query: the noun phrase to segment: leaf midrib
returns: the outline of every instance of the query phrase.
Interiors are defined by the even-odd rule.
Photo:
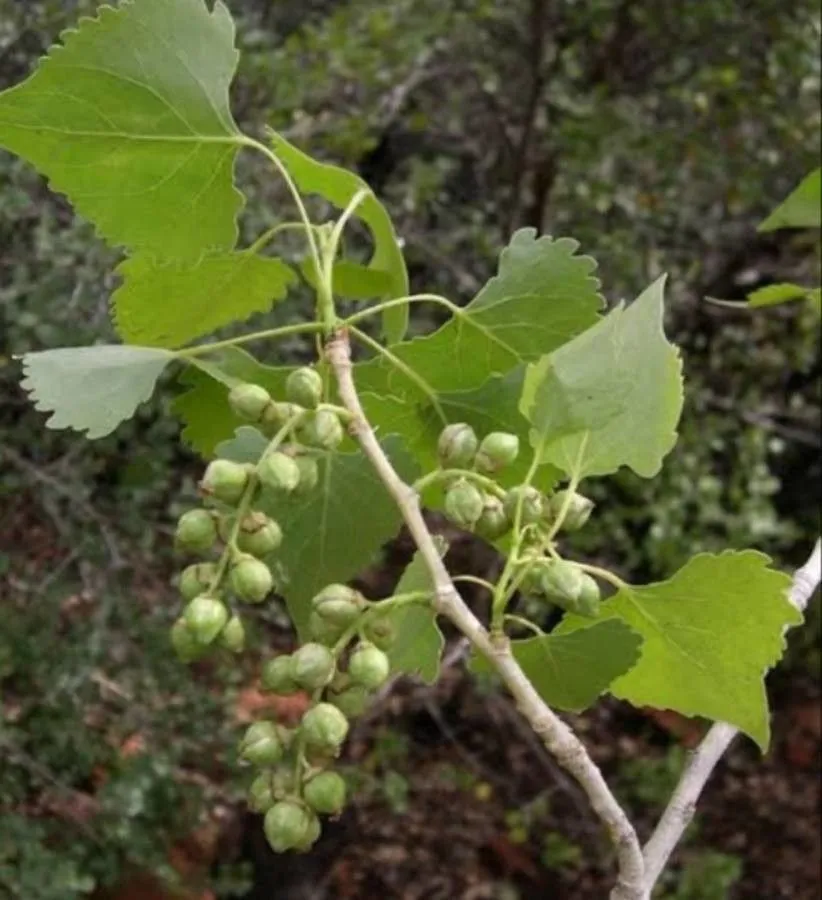
[[[49,132],[64,136],[85,137],[100,139],[111,139],[166,143],[189,143],[234,144],[239,147],[247,145],[247,140],[241,134],[211,135],[202,135],[194,133],[190,135],[168,135],[164,134],[152,135],[114,131],[71,130],[52,126],[34,125],[24,125],[6,120],[0,119],[0,125],[5,125],[22,130],[34,132]]]

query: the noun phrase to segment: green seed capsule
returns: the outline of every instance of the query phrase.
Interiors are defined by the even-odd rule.
[[[235,505],[241,498],[248,484],[249,473],[245,466],[228,460],[218,459],[210,462],[200,483],[200,489],[206,495],[214,498],[228,505]]]
[[[319,838],[321,834],[321,826],[320,821],[315,813],[309,811],[309,823],[307,829],[305,838],[294,848],[297,852],[303,853],[309,851]]]
[[[216,638],[228,621],[229,615],[226,606],[216,598],[205,595],[200,595],[192,600],[186,607],[182,615],[189,631],[200,645],[208,645]]]
[[[543,567],[540,581],[541,591],[548,600],[566,610],[588,617],[596,618],[599,612],[600,596],[599,588],[595,581],[576,564],[563,560],[552,560]]]
[[[330,647],[334,646],[346,630],[344,626],[341,626],[321,617],[317,612],[312,612],[309,617],[308,631],[313,640],[325,646]]]
[[[234,615],[229,620],[220,634],[220,643],[227,649],[234,653],[238,653],[242,652],[245,646],[245,630],[242,621],[238,616]]]
[[[288,401],[302,406],[308,409],[315,409],[322,400],[323,390],[323,380],[319,373],[311,367],[302,367],[290,373],[286,381],[286,397]]]
[[[283,756],[284,749],[277,728],[272,722],[264,721],[252,724],[248,729],[240,744],[239,751],[242,758],[254,765],[259,767],[276,765]]]
[[[553,495],[550,501],[549,514],[554,520],[558,517],[570,493],[571,498],[561,528],[566,531],[573,531],[581,529],[588,521],[595,505],[590,499],[579,493],[562,490]]]
[[[277,522],[261,512],[252,512],[245,516],[240,526],[237,538],[237,545],[241,551],[248,553],[256,557],[264,557],[278,549],[282,542],[283,537],[282,532]]]
[[[511,529],[511,522],[504,508],[503,502],[497,497],[487,494],[484,498],[483,510],[475,526],[475,533],[489,541],[495,541]]]
[[[190,630],[185,620],[181,617],[173,625],[170,632],[171,642],[174,649],[179,659],[184,663],[189,663],[194,661],[202,655],[204,648],[202,644],[197,641],[196,637]]]
[[[228,397],[228,401],[232,410],[238,417],[250,422],[257,423],[261,421],[266,410],[272,402],[272,398],[266,389],[259,385],[247,383],[237,385],[230,390]]]
[[[273,491],[289,493],[297,488],[300,480],[300,469],[293,458],[278,451],[266,455],[258,465],[258,476],[262,484]]]
[[[281,655],[267,661],[262,668],[261,681],[264,688],[278,695],[287,696],[295,693],[299,690],[299,686],[294,680],[291,674],[292,657],[288,655]]]
[[[291,849],[295,849],[304,843],[312,834],[312,815],[305,807],[292,801],[279,801],[266,812],[264,822],[264,832],[269,843],[274,851],[280,853]]]
[[[501,432],[494,432],[487,435],[481,442],[475,458],[475,465],[478,471],[488,474],[493,474],[506,467],[515,461],[519,453],[519,438],[513,434]]]
[[[210,549],[217,538],[217,528],[213,516],[208,511],[201,509],[194,509],[183,514],[178,521],[175,537],[175,543],[180,549],[195,552],[204,552]]]
[[[265,771],[255,777],[248,790],[247,797],[247,801],[250,809],[255,812],[262,814],[266,813],[276,802],[276,797],[274,791],[273,781],[271,772]]]
[[[534,524],[541,520],[545,511],[544,497],[539,490],[529,485],[524,485],[513,488],[506,493],[503,503],[505,511],[509,518],[513,523],[518,501],[521,496],[521,513],[520,524],[524,526]]]
[[[338,773],[330,771],[320,773],[312,778],[305,784],[303,792],[304,799],[316,813],[331,815],[339,814],[345,805],[346,797],[346,784],[344,780]]]
[[[484,507],[483,497],[480,491],[468,481],[461,479],[446,490],[444,505],[446,516],[455,524],[463,528],[472,528],[480,517]]]
[[[359,645],[352,654],[348,666],[348,673],[354,683],[359,684],[368,689],[374,690],[382,685],[387,679],[390,673],[390,660],[384,652],[371,644],[364,643]]]
[[[393,621],[387,613],[368,620],[363,628],[363,637],[382,651],[388,651],[393,644],[396,638],[396,629]]]
[[[239,598],[251,603],[259,603],[263,601],[273,588],[273,577],[270,569],[262,562],[250,556],[243,558],[233,566],[230,572],[230,582],[232,588]]]
[[[361,614],[365,605],[362,595],[351,587],[341,584],[331,584],[322,589],[312,600],[312,610],[320,617],[334,624],[347,628],[354,624]]]
[[[191,600],[200,594],[207,592],[218,572],[218,566],[213,563],[198,563],[185,568],[181,574],[179,582],[179,589],[184,599]]]
[[[337,754],[347,735],[349,727],[348,721],[341,711],[330,703],[322,702],[307,710],[303,716],[300,727],[307,747],[321,754],[332,755]]]
[[[319,469],[316,460],[308,456],[298,456],[294,460],[300,472],[300,480],[294,492],[301,495],[310,493],[314,490],[319,482]]]
[[[290,673],[293,680],[306,690],[312,692],[326,686],[333,679],[336,668],[334,656],[328,648],[319,643],[309,642],[302,646],[292,654]]]
[[[464,423],[455,423],[445,427],[438,438],[438,455],[441,465],[445,468],[466,468],[471,465],[478,448],[478,438],[472,427]]]
[[[328,698],[330,702],[340,710],[347,718],[352,719],[362,715],[368,706],[369,702],[369,695],[367,690],[363,687],[359,685],[354,685],[344,689],[337,693],[331,693]]]
[[[272,402],[266,409],[264,413],[260,424],[263,430],[270,436],[272,436],[289,422],[295,419],[300,413],[305,412],[303,408],[293,403],[277,402]]]
[[[585,572],[582,579],[582,585],[576,602],[573,609],[578,615],[588,618],[597,618],[599,614],[601,603],[601,593],[599,587],[594,579]]]
[[[337,413],[324,409],[315,411],[301,427],[299,432],[303,443],[309,446],[327,450],[335,450],[344,438],[344,430]]]

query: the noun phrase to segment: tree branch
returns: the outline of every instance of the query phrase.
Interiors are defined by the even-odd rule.
[[[694,815],[695,807],[709,777],[738,732],[736,728],[725,723],[716,723],[711,728],[691,757],[669,802],[643,852],[645,864],[645,889],[648,896]],[[809,559],[794,575],[789,599],[799,610],[804,611],[822,576],[822,544],[818,539]]]
[[[334,371],[341,401],[353,416],[350,430],[398,507],[425,564],[435,589],[435,611],[450,620],[489,661],[515,699],[517,707],[558,762],[580,783],[597,815],[607,830],[616,849],[619,871],[618,882],[611,900],[645,900],[643,885],[644,866],[636,832],[583,745],[573,732],[544,702],[525,675],[511,652],[507,637],[493,643],[487,631],[465,603],[455,587],[423,518],[417,493],[399,477],[382,448],[364,413],[353,381],[349,340],[346,332],[340,331],[327,344],[326,355]]]

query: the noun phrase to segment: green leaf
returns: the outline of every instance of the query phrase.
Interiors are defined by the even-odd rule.
[[[112,297],[116,328],[122,338],[129,342],[162,347],[179,347],[234,321],[243,321],[255,313],[268,311],[274,301],[283,299],[289,287],[297,282],[294,271],[281,260],[261,257],[246,251],[209,255],[194,262],[158,260],[142,255],[128,258],[115,270],[125,281]]]
[[[355,215],[368,226],[374,242],[374,252],[367,268],[387,273],[390,277],[390,297],[406,297],[409,291],[408,278],[402,251],[391,220],[386,210],[363,180],[353,173],[332,165],[316,161],[295,147],[280,135],[272,132],[271,137],[273,151],[286,167],[301,192],[318,194],[334,206],[343,210],[360,190],[368,190],[368,194],[358,206]],[[408,305],[400,305],[383,313],[383,333],[389,343],[401,341],[407,329],[408,319]]]
[[[617,618],[595,623],[566,634],[552,634],[511,642],[512,651],[527,677],[548,705],[560,709],[578,712],[590,707],[615,679],[629,671],[638,661],[643,638]],[[475,673],[492,673],[494,669],[484,656],[473,653],[470,668]]]
[[[96,439],[112,432],[119,423],[131,417],[139,404],[149,399],[159,376],[175,355],[163,349],[121,345],[97,345],[88,347],[64,348],[28,353],[21,357],[25,375],[21,386],[31,394],[36,409],[54,412],[46,424],[51,429],[69,428],[87,432],[88,439]]]
[[[228,392],[235,383],[250,382],[263,386],[274,396],[284,397],[286,380],[293,367],[265,367],[246,352],[236,347],[229,347],[205,356],[185,360],[191,364],[182,374],[179,382],[188,389],[176,397],[172,405],[173,411],[184,421],[183,441],[206,458],[213,456],[218,443],[230,439],[242,422],[232,411],[228,403]]]
[[[818,288],[808,291],[807,298],[808,302],[811,308],[818,316],[822,316],[822,289]]]
[[[397,636],[393,644],[387,652],[391,663],[392,672],[396,673],[416,675],[429,684],[435,683],[439,676],[440,662],[445,640],[436,623],[436,616],[432,605],[413,604],[401,607],[389,614]],[[394,591],[395,595],[420,591],[433,591],[431,580],[421,555],[417,552],[407,567]],[[434,536],[441,557],[447,552],[448,546],[443,538]]]
[[[277,559],[284,565],[289,579],[285,592],[289,610],[298,631],[304,634],[310,610],[310,599],[328,583],[347,581],[365,567],[382,545],[396,534],[401,524],[401,515],[367,458],[361,453],[337,453],[323,455],[319,460],[320,476],[318,485],[310,494],[292,498],[274,497],[265,491],[261,497],[259,507],[277,519],[284,533],[283,544],[277,552]],[[393,464],[402,477],[413,480],[416,470],[399,440],[390,437],[382,444]]]
[[[534,229],[523,229],[515,233],[510,244],[501,254],[498,276],[493,277],[464,310],[432,334],[390,347],[396,357],[421,376],[435,392],[472,390],[481,386],[489,377],[505,374],[522,362],[535,359],[555,349],[596,323],[602,302],[598,292],[599,282],[591,274],[596,265],[592,258],[575,254],[579,243],[567,238],[535,237]],[[418,384],[381,357],[357,366],[358,383],[366,390],[425,400],[426,396]]]
[[[758,232],[766,232],[784,228],[818,228],[822,226],[822,168],[817,168],[805,177],[789,196],[758,226]]]
[[[335,296],[355,300],[366,300],[391,294],[391,278],[387,272],[366,267],[348,260],[337,260],[333,267],[333,292]],[[306,259],[300,265],[301,273],[309,285],[316,289],[317,283],[312,260]]]
[[[602,301],[598,291],[599,283],[591,274],[596,264],[591,258],[575,254],[579,244],[569,239],[536,238],[534,229],[519,230],[501,256],[498,273],[463,311],[431,335],[392,346],[389,351],[419,377],[414,380],[380,356],[355,366],[355,378],[369,418],[383,433],[400,433],[425,467],[436,458],[436,439],[445,421],[467,421],[480,431],[510,430],[527,439],[529,425],[517,410],[523,361],[535,360],[596,324]],[[506,483],[522,474],[528,462],[524,459],[503,474]],[[545,473],[545,488],[555,480],[556,469]]]
[[[232,249],[237,237],[236,218],[243,200],[233,184],[233,161],[242,139],[230,113],[228,90],[238,59],[231,16],[220,1],[210,13],[203,0],[141,0],[114,7],[102,6],[97,18],[82,20],[79,28],[62,34],[63,46],[54,46],[27,81],[0,94],[0,145],[24,158],[50,179],[52,189],[66,194],[79,213],[94,222],[102,236],[111,243],[167,257],[196,257],[207,248]]]
[[[663,329],[663,278],[659,278],[628,307],[619,306],[594,327],[531,369],[524,384],[521,408],[537,425],[536,441],[548,440],[542,458],[568,473],[578,473],[583,477],[611,474],[626,465],[644,478],[658,474],[665,456],[675,445],[683,401],[681,362],[677,349],[666,340]]]
[[[769,741],[769,719],[763,672],[777,662],[785,649],[784,628],[802,621],[801,615],[786,598],[791,578],[768,567],[769,558],[755,551],[729,552],[718,554],[698,554],[669,580],[641,587],[627,586],[602,606],[601,618],[622,620],[644,637],[641,659],[634,668],[613,683],[610,693],[635,705],[675,710],[685,715],[729,722],[751,736],[765,750]],[[567,633],[585,626],[590,620],[567,615],[555,633]]]
[[[793,283],[778,283],[765,286],[748,294],[747,300],[750,307],[757,308],[778,305],[793,300],[807,298],[809,290]]]

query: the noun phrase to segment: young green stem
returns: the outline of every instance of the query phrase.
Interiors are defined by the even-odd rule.
[[[462,469],[438,469],[414,481],[413,487],[420,494],[430,486],[439,482],[451,479],[463,478],[474,483],[487,492],[502,499],[506,496],[506,491],[490,478],[472,470]]]
[[[525,493],[521,491],[518,496],[516,505],[512,532],[513,536],[510,549],[504,567],[497,584],[492,601],[491,635],[502,634],[505,611],[513,593],[510,585],[516,569],[519,564],[519,558],[524,536],[524,532],[522,528],[522,507]],[[532,483],[540,464],[543,444],[541,443],[535,448],[531,462],[522,487],[528,487]]]

